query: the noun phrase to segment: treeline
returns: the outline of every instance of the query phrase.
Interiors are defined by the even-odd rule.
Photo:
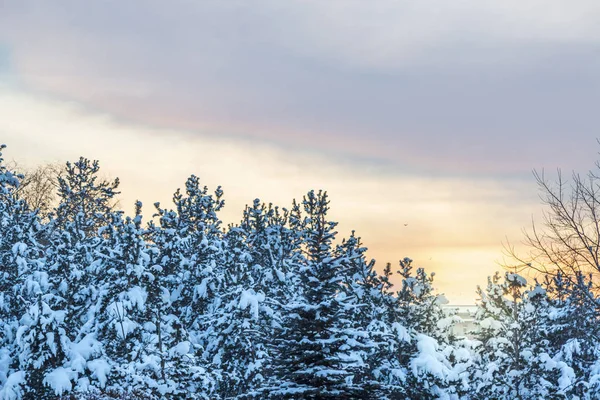
[[[57,174],[58,200],[51,213],[42,215],[18,190],[23,178],[0,163],[0,399],[408,399],[478,399],[597,398],[600,394],[600,355],[596,298],[589,276],[556,274],[530,287],[522,277],[512,273],[491,278],[486,289],[481,289],[477,314],[478,332],[466,338],[451,334],[458,318],[444,310],[445,298],[433,291],[433,276],[413,267],[411,259],[403,259],[395,269],[389,264],[379,274],[357,235],[340,238],[334,221],[328,220],[329,202],[326,193],[312,191],[286,209],[255,202],[244,210],[238,224],[224,226],[218,215],[224,204],[222,189],[210,191],[193,175],[174,195],[171,207],[154,204],[154,218],[144,223],[140,202],[131,217],[114,207],[119,182],[100,179],[98,163],[82,158]]]

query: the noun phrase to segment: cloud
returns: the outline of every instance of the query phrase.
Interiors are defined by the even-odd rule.
[[[360,1],[232,1],[116,2],[63,2],[61,8],[43,1],[7,1],[0,19],[0,38],[10,45],[15,69],[27,87],[68,98],[127,120],[157,127],[193,131],[212,136],[257,139],[282,146],[365,161],[387,163],[402,171],[417,169],[431,173],[465,174],[528,174],[532,167],[587,168],[597,156],[593,146],[598,124],[595,106],[600,100],[600,6],[594,1],[563,2],[556,0],[486,2],[465,0],[455,2],[383,0],[375,3]]]
[[[238,222],[243,206],[257,197],[281,206],[290,206],[292,198],[299,198],[310,189],[327,189],[332,199],[331,219],[340,221],[339,234],[346,237],[353,228],[362,238],[382,267],[386,261],[394,262],[405,256],[411,256],[416,262],[438,272],[440,288],[456,301],[473,298],[475,285],[483,282],[474,279],[492,272],[499,267],[493,261],[501,256],[501,243],[507,235],[518,240],[521,228],[538,205],[532,185],[518,181],[468,180],[449,177],[427,177],[411,174],[390,174],[374,169],[368,170],[352,164],[339,164],[319,155],[285,150],[263,143],[227,139],[175,130],[160,130],[118,121],[106,114],[90,112],[76,103],[56,100],[0,86],[0,136],[9,146],[4,155],[26,165],[77,159],[80,155],[100,160],[105,174],[122,179],[122,205],[129,212],[135,199],[141,199],[146,206],[146,216],[152,213],[152,205],[156,200],[168,205],[172,193],[193,173],[201,177],[203,183],[212,188],[223,184],[227,206],[222,218],[229,222]],[[466,258],[457,261],[457,254]]]
[[[275,36],[283,46],[309,56],[333,60],[337,64],[347,65],[370,70],[393,70],[410,65],[451,67],[455,64],[474,63],[498,63],[498,51],[531,48],[541,43],[549,43],[573,45],[595,43],[600,39],[600,30],[597,23],[600,18],[600,6],[591,0],[568,4],[562,1],[523,1],[484,2],[473,0],[446,2],[437,0],[411,1],[387,0],[370,3],[358,0],[345,1],[313,2],[294,2],[283,7],[273,7],[274,2],[265,2],[270,10],[262,15],[278,16],[271,19],[271,25],[284,34]],[[466,58],[454,57],[446,50],[459,50],[455,55],[466,55]]]
[[[243,205],[258,197],[284,206],[311,188],[326,188],[332,197],[332,218],[340,221],[340,233],[356,229],[379,261],[393,261],[407,255],[438,274],[439,285],[456,302],[472,299],[474,287],[497,268],[503,238],[519,241],[520,229],[539,206],[529,171],[535,167],[588,169],[597,156],[598,116],[595,106],[600,102],[600,7],[596,1],[516,0],[489,2],[470,0],[292,1],[142,1],[62,2],[60,8],[50,2],[4,0],[0,14],[0,70],[8,71],[12,86],[0,86],[0,135],[10,146],[6,154],[28,164],[76,158],[80,155],[100,159],[108,174],[123,178],[123,203],[127,208],[139,197],[148,206],[155,201],[168,202],[171,194],[193,172],[211,187],[223,184],[228,204],[223,218],[235,222]]]

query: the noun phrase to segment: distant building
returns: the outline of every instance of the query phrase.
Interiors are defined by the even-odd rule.
[[[475,314],[477,307],[474,305],[448,305],[444,307],[448,314],[452,314],[458,316],[461,321],[454,325],[452,332],[454,335],[459,336],[471,337],[477,330],[477,325],[475,321]]]

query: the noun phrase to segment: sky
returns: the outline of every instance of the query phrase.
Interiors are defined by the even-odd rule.
[[[9,145],[4,157],[26,166],[77,159],[81,156],[100,160],[106,175],[122,179],[122,206],[129,211],[137,198],[143,201],[150,216],[155,200],[165,204],[190,174],[197,174],[208,187],[223,186],[227,205],[222,219],[238,222],[244,205],[256,198],[285,207],[311,189],[326,189],[331,197],[331,218],[339,222],[340,238],[355,230],[381,267],[407,256],[436,275],[436,285],[454,305],[474,303],[476,286],[504,265],[503,244],[521,242],[522,232],[543,209],[531,170],[588,171],[598,158],[600,83],[600,3],[595,0],[419,0],[337,0],[169,1],[147,0],[61,1],[0,0],[0,140]]]

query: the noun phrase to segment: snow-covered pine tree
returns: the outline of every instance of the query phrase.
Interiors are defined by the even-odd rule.
[[[570,278],[558,273],[555,277],[546,277],[545,288],[548,293],[547,300],[549,304],[539,321],[543,326],[549,345],[548,351],[553,355],[553,361],[563,368],[564,374],[558,377],[555,383],[568,398],[592,399],[600,396],[600,328],[597,323],[600,304],[594,291],[592,281],[592,276],[586,276],[581,273],[577,273]],[[596,308],[592,307],[594,303],[599,304]],[[573,375],[568,374],[572,369]]]
[[[435,398],[462,391],[461,386],[466,378],[464,373],[458,375],[454,373],[452,362],[455,361],[460,364],[467,361],[464,356],[456,357],[460,353],[453,347],[454,339],[451,334],[452,325],[456,322],[454,317],[444,311],[443,306],[448,302],[444,296],[435,292],[433,285],[434,273],[427,274],[423,268],[417,268],[416,273],[413,272],[412,260],[408,258],[400,260],[398,273],[401,279],[401,287],[395,296],[396,304],[397,322],[407,330],[409,339],[399,343],[401,356],[399,364],[408,370],[403,387],[400,391],[395,393],[396,397],[404,394],[407,398]]]
[[[252,364],[252,373],[255,377],[256,385],[247,394],[261,399],[268,395],[272,384],[278,384],[271,379],[274,375],[273,354],[277,354],[277,347],[273,338],[282,330],[288,316],[285,305],[290,304],[301,292],[299,269],[304,259],[301,246],[302,242],[299,215],[300,209],[296,203],[294,207],[295,212],[291,213],[286,209],[264,204],[257,198],[251,206],[246,207],[240,227],[244,234],[244,243],[250,258],[250,274],[254,283],[253,293],[264,294],[264,300],[259,303],[260,318],[256,326],[262,352],[260,362]]]
[[[275,313],[280,313],[282,303],[278,301],[289,297],[290,293],[295,291],[294,286],[298,286],[297,277],[292,271],[301,257],[300,241],[300,234],[288,226],[290,214],[288,210],[261,203],[259,199],[255,199],[252,206],[246,206],[240,227],[243,231],[245,237],[244,241],[252,260],[251,273],[258,289],[267,295],[267,301]]]
[[[18,345],[17,349],[19,360],[18,369],[24,378],[23,387],[23,398],[53,399],[57,396],[70,391],[73,386],[71,381],[75,378],[63,365],[67,360],[70,344],[65,327],[66,311],[56,306],[64,304],[63,299],[53,294],[47,280],[43,278],[39,283],[36,292],[37,302],[28,301],[29,308],[21,318],[16,341]]]
[[[264,326],[268,317],[264,314],[263,303],[266,295],[257,289],[258,285],[251,273],[251,259],[244,242],[244,231],[238,227],[230,227],[225,239],[225,249],[221,263],[224,271],[224,280],[210,314],[206,314],[207,329],[205,357],[209,360],[218,375],[218,394],[223,398],[250,398],[263,379],[261,372],[266,360]]]
[[[326,193],[310,191],[304,198],[302,204],[305,214],[299,226],[302,233],[305,258],[298,271],[302,289],[298,297],[285,306],[288,313],[283,330],[279,333],[274,375],[279,385],[271,390],[271,396],[277,398],[325,399],[330,398],[357,398],[365,394],[362,387],[354,384],[353,377],[361,372],[360,362],[352,356],[354,348],[349,347],[342,322],[347,320],[347,311],[339,301],[338,297],[342,290],[341,266],[340,258],[335,255],[334,241],[336,234],[335,230],[336,223],[328,220],[329,201]]]
[[[60,203],[55,211],[55,225],[63,228],[69,223],[74,223],[76,228],[92,236],[97,234],[97,229],[105,225],[106,220],[118,202],[116,198],[118,194],[119,179],[109,180],[103,179],[100,175],[100,162],[82,157],[74,163],[67,162],[64,172],[58,176],[58,193]]]
[[[298,280],[294,271],[294,262],[301,257],[299,234],[286,226],[289,214],[287,210],[263,204],[258,199],[245,209],[240,226],[230,226],[226,238],[226,249],[223,260],[225,281],[219,299],[219,305],[214,310],[212,333],[213,337],[209,342],[211,359],[218,364],[221,374],[219,387],[221,395],[226,398],[234,396],[246,398],[253,397],[261,398],[265,396],[266,377],[271,376],[271,340],[276,330],[281,328],[283,304],[291,297]]]
[[[35,381],[37,385],[44,386],[38,377],[27,376],[27,372],[34,371],[35,367],[23,368],[20,350],[24,347],[17,342],[23,331],[22,319],[27,317],[28,312],[47,287],[47,277],[43,270],[43,248],[38,241],[44,232],[35,211],[29,209],[28,205],[16,195],[20,182],[20,177],[6,167],[1,151],[7,146],[1,145],[0,150],[0,398],[17,399],[27,390],[25,383]]]
[[[68,163],[64,176],[59,178],[59,204],[45,229],[45,239],[46,244],[44,266],[32,280],[38,283],[35,287],[41,290],[30,301],[27,313],[22,317],[17,341],[20,345],[20,370],[26,371],[28,395],[53,397],[76,388],[86,390],[93,372],[87,365],[87,361],[99,354],[100,345],[91,335],[98,292],[95,282],[102,259],[97,251],[102,241],[99,231],[107,222],[107,204],[115,199],[118,181],[97,183],[99,164],[82,158],[74,164]]]
[[[370,340],[374,347],[368,357],[369,374],[376,382],[372,390],[382,399],[397,399],[406,398],[405,386],[409,363],[411,356],[408,352],[411,340],[409,332],[400,319],[397,299],[392,290],[393,285],[390,280],[392,274],[391,264],[387,263],[383,275],[375,276],[369,271],[371,266],[362,269],[368,273],[355,284],[364,291],[363,297],[367,305],[364,316]],[[354,258],[355,262],[367,264],[364,255],[365,248],[360,247],[359,242],[346,242],[350,254],[360,254],[360,257]]]
[[[390,389],[382,375],[382,370],[393,347],[388,341],[397,339],[392,330],[394,329],[386,318],[386,303],[385,283],[375,270],[375,260],[366,261],[366,249],[354,232],[337,247],[336,252],[340,259],[342,282],[342,290],[338,296],[338,302],[346,309],[345,320],[340,321],[344,327],[344,333],[348,342],[347,347],[353,350],[352,355],[358,363],[355,374],[352,378],[355,385],[361,388],[360,396],[381,399],[387,398]]]
[[[279,214],[279,209],[272,206],[261,203],[259,199],[255,199],[252,206],[246,206],[240,226],[233,229],[239,229],[243,239],[244,245],[249,257],[249,271],[253,284],[253,289],[262,293],[271,298],[277,298],[281,290],[285,288],[285,275],[278,263],[286,255],[280,254],[281,250],[276,233],[282,226],[271,225],[271,221],[276,219],[275,214]]]
[[[135,216],[123,218],[119,213],[113,213],[113,219],[109,230],[104,233],[107,241],[111,243],[104,272],[99,278],[98,284],[101,289],[101,298],[94,329],[98,338],[102,342],[105,359],[102,366],[102,373],[106,384],[102,390],[124,393],[128,392],[146,398],[157,398],[168,390],[168,384],[161,380],[160,358],[157,348],[157,328],[155,322],[153,304],[154,297],[150,298],[148,290],[156,284],[151,266],[156,265],[157,251],[154,245],[144,240],[145,230],[142,225],[141,203],[137,202]]]
[[[443,295],[435,293],[433,285],[434,273],[429,274],[422,268],[417,268],[415,274],[411,258],[404,258],[400,263],[400,269],[398,273],[402,279],[402,285],[397,294],[400,309],[405,323],[417,332],[427,335],[438,341],[447,341],[451,335],[451,330],[454,319],[443,309],[443,305],[447,304],[448,300]]]
[[[93,314],[98,295],[96,283],[103,272],[104,257],[101,248],[104,244],[103,232],[111,222],[112,206],[115,202],[119,183],[118,179],[111,182],[100,180],[99,174],[100,168],[98,161],[91,161],[81,157],[76,163],[67,163],[64,174],[58,177],[59,189],[59,203],[52,216],[47,228],[49,242],[46,260],[50,283],[56,295],[64,299],[66,315],[65,320],[71,340],[76,343],[85,336],[93,325]]]
[[[272,309],[265,305],[265,291],[269,286],[268,281],[272,282],[272,271],[271,266],[264,256],[264,252],[268,250],[265,207],[256,199],[252,207],[246,207],[241,226],[230,226],[225,237],[225,250],[221,261],[224,281],[212,314],[208,316],[211,321],[210,336],[207,341],[207,356],[219,373],[218,391],[222,398],[245,398],[254,397],[264,379],[264,368],[269,361],[266,346],[267,337],[269,333],[269,322],[273,317]]]
[[[173,250],[170,262],[179,264],[182,285],[173,305],[181,311],[180,319],[192,336],[202,332],[204,328],[198,318],[206,313],[208,308],[214,299],[213,295],[221,283],[221,272],[217,264],[222,252],[222,238],[223,234],[218,213],[224,206],[223,191],[219,186],[213,194],[209,193],[208,188],[200,186],[199,178],[193,175],[186,181],[184,193],[178,189],[173,198],[174,210],[162,209],[159,203],[155,204],[157,211],[155,216],[159,218],[163,235],[175,245],[177,251]]]
[[[572,371],[564,362],[553,360],[551,349],[543,322],[547,307],[547,296],[545,290],[538,284],[531,290],[527,290],[527,281],[518,274],[507,272],[503,280],[498,273],[489,279],[486,290],[479,289],[480,300],[476,316],[479,326],[478,339],[482,344],[477,348],[480,364],[471,379],[477,393],[476,398],[519,399],[556,398],[566,398],[562,385],[572,378]]]
[[[213,194],[209,193],[207,187],[201,187],[198,177],[192,175],[186,182],[185,191],[177,190],[173,197],[174,210],[162,209],[159,203],[155,204],[159,225],[150,224],[150,238],[160,250],[160,257],[159,261],[162,271],[163,314],[165,319],[162,324],[164,334],[161,338],[164,357],[169,360],[171,378],[178,383],[179,390],[185,390],[198,396],[213,396],[215,381],[206,368],[205,354],[207,332],[212,327],[206,316],[212,313],[213,306],[218,299],[218,291],[223,283],[223,269],[221,265],[223,256],[223,243],[221,221],[217,214],[224,206],[223,193],[220,187]]]
[[[2,150],[7,146],[3,145],[0,148],[0,349],[4,348],[13,341],[16,328],[16,321],[22,313],[24,304],[19,297],[20,277],[25,276],[30,269],[24,259],[18,260],[22,249],[28,248],[28,244],[37,243],[34,239],[39,230],[39,224],[34,213],[28,208],[26,203],[16,197],[15,193],[20,183],[19,176],[14,173],[7,168],[2,157]]]
[[[201,361],[196,355],[191,343],[189,333],[181,319],[185,308],[191,307],[191,298],[187,303],[184,295],[194,292],[188,280],[193,273],[182,251],[182,244],[186,241],[178,233],[177,229],[171,228],[176,222],[176,212],[162,212],[159,227],[151,223],[149,227],[150,238],[159,251],[158,266],[154,267],[154,284],[148,293],[154,298],[152,317],[155,321],[158,342],[157,349],[160,360],[160,376],[163,382],[170,382],[172,389],[168,395],[174,398],[201,398],[202,392],[207,396],[210,392],[210,385],[204,385],[206,377]]]

